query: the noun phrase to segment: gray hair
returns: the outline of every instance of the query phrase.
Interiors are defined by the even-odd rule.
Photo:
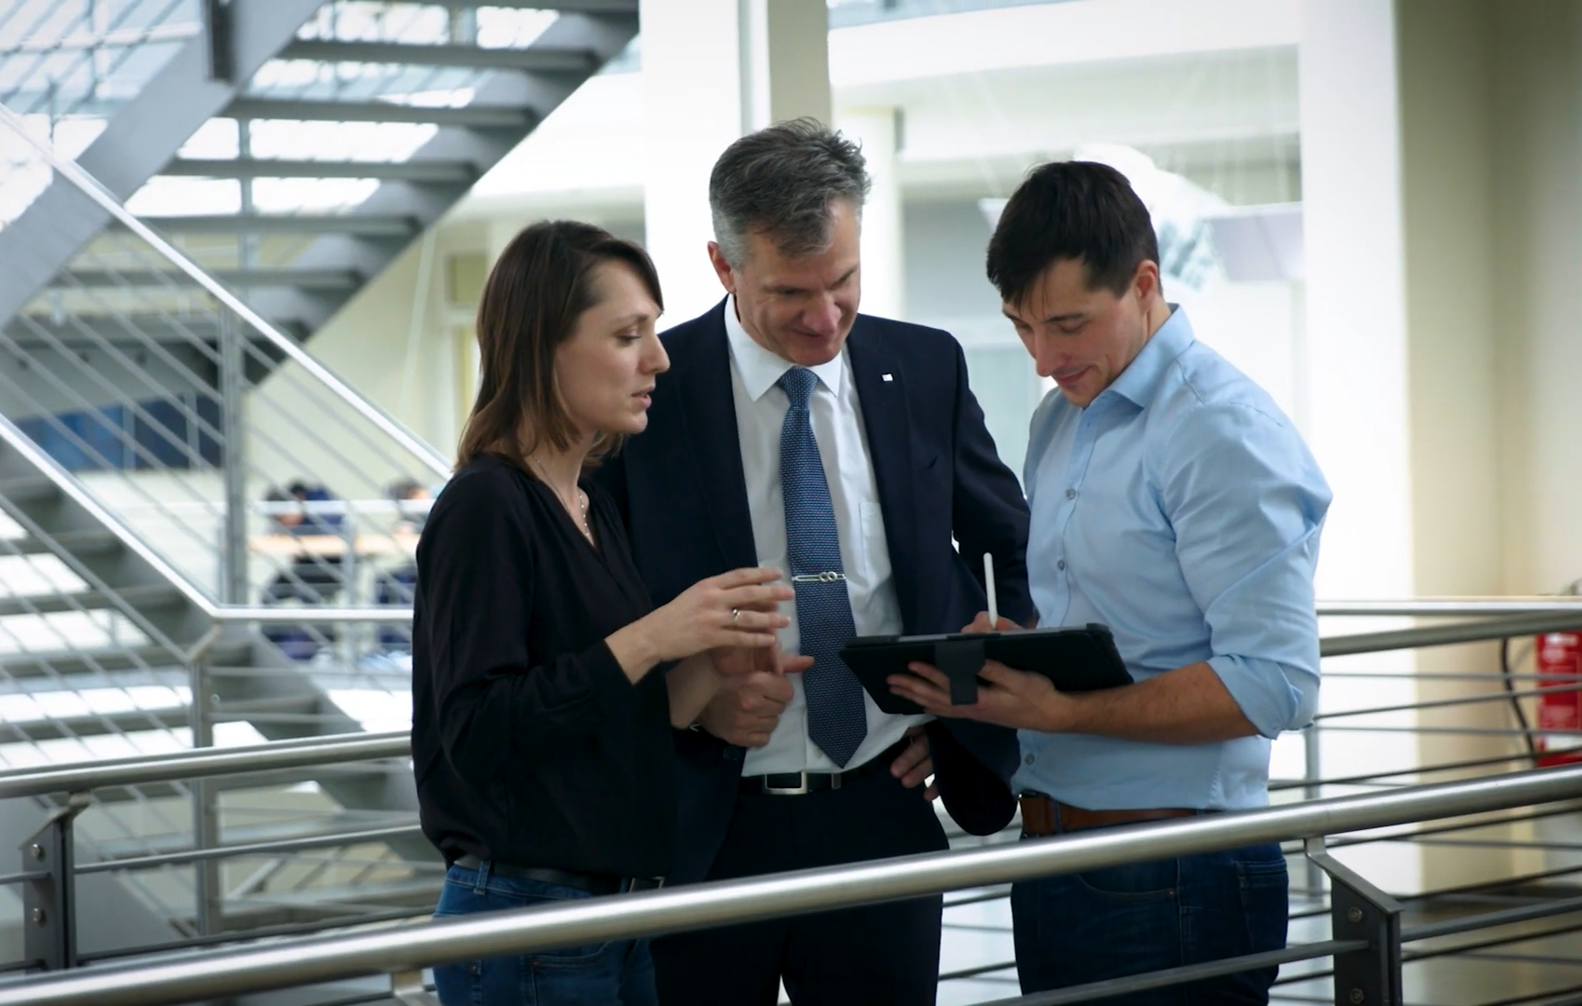
[[[806,117],[779,123],[746,136],[730,145],[716,163],[710,177],[709,196],[715,236],[725,259],[734,269],[746,259],[748,233],[768,235],[783,254],[794,257],[820,252],[830,246],[830,204],[845,199],[859,215],[870,186],[863,155],[856,144],[812,118]]]

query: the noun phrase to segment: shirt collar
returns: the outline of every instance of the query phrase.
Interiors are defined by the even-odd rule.
[[[729,296],[724,307],[724,322],[731,352],[745,389],[752,401],[756,402],[795,365],[757,343],[746,332],[737,315],[735,297]],[[809,368],[830,391],[838,396],[842,389],[845,371],[845,350],[843,346],[841,354],[827,363]]]
[[[1165,323],[1157,330],[1123,371],[1099,397],[1113,393],[1125,398],[1140,407],[1146,407],[1156,394],[1170,364],[1196,340],[1185,310],[1177,305],[1170,305],[1172,313]]]

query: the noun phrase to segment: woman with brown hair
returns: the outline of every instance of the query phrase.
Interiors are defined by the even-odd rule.
[[[457,472],[434,505],[419,543],[413,630],[413,755],[423,830],[449,864],[436,916],[468,914],[650,888],[669,870],[675,811],[671,727],[689,724],[719,686],[719,665],[754,664],[743,653],[771,653],[775,630],[789,622],[775,607],[794,595],[775,569],[740,569],[703,581],[654,610],[632,560],[615,502],[583,475],[625,437],[644,430],[654,379],[669,363],[654,330],[662,300],[654,268],[643,250],[584,223],[550,222],[527,227],[508,245],[486,283],[476,323],[482,363],[478,397],[461,440]],[[647,941],[623,941],[435,968],[441,1002],[490,1006],[571,1002],[649,1004],[655,1000]]]

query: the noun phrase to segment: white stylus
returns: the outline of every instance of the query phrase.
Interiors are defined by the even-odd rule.
[[[991,627],[989,631],[997,631],[998,621],[996,587],[994,575],[992,554],[986,551],[983,556],[984,572],[984,579],[987,596],[987,610]]]

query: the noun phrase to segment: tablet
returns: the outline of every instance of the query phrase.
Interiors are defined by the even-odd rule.
[[[839,654],[881,710],[893,714],[917,714],[923,711],[918,705],[891,692],[886,677],[907,672],[907,664],[917,661],[933,664],[950,677],[952,704],[971,704],[977,700],[977,674],[986,659],[993,659],[1015,669],[1043,674],[1062,692],[1081,692],[1121,686],[1132,682],[1107,626],[1093,622],[1083,627],[972,634],[966,633],[908,636],[873,636],[853,638]]]

